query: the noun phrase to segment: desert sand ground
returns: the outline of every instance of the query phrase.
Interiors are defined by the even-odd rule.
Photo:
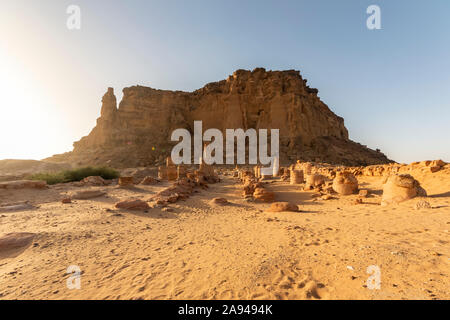
[[[428,192],[431,209],[414,210],[417,198],[395,205],[380,207],[382,177],[358,177],[361,188],[370,189],[373,195],[360,204],[353,204],[357,195],[340,196],[333,200],[315,200],[310,192],[301,191],[299,186],[275,180],[266,187],[275,192],[277,201],[290,201],[299,205],[301,212],[267,212],[270,204],[244,201],[241,195],[242,187],[235,178],[223,177],[221,182],[193,194],[189,199],[169,205],[169,209],[153,208],[144,213],[114,209],[117,200],[133,197],[147,199],[169,183],[125,189],[114,186],[98,187],[108,192],[106,196],[89,200],[75,200],[70,204],[62,204],[61,199],[69,192],[81,188],[68,185],[56,185],[46,189],[0,190],[0,204],[27,201],[39,207],[32,210],[0,213],[0,236],[13,232],[30,232],[37,234],[29,247],[0,255],[0,299],[450,299],[450,285],[450,176],[436,173],[415,177]],[[81,289],[67,289],[66,282],[70,275],[66,270],[71,264],[81,268]],[[368,278],[367,267],[377,265],[381,272],[381,289],[370,289],[365,285]],[[215,197],[223,197],[231,202],[226,206],[210,206],[209,201]]]

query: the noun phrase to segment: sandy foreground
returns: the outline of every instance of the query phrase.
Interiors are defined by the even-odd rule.
[[[147,212],[118,210],[113,207],[117,201],[131,197],[145,200],[168,185],[164,183],[152,186],[139,185],[130,189],[107,186],[98,188],[107,191],[107,195],[89,200],[75,200],[70,204],[62,204],[60,199],[80,186],[56,185],[46,189],[0,190],[0,204],[27,201],[39,207],[32,210],[0,213],[0,236],[13,232],[28,232],[37,234],[28,247],[0,255],[0,299],[450,299],[450,175],[435,173],[415,177],[428,192],[431,209],[415,210],[415,204],[420,198],[385,207],[380,206],[382,177],[358,177],[360,187],[371,190],[373,195],[365,199],[363,204],[354,204],[357,195],[338,197],[332,200],[315,200],[310,192],[300,191],[300,187],[279,181],[270,182],[266,188],[275,192],[277,201],[290,201],[299,205],[301,212],[267,213],[270,204],[244,201],[241,196],[242,186],[234,178],[228,177],[204,190],[200,189],[188,199],[169,205],[170,209],[152,208]],[[381,286],[380,290],[367,288],[368,266],[377,266],[381,272]],[[69,289],[67,267],[77,265],[82,271],[80,289]],[[231,202],[226,206],[213,206],[208,202],[215,197],[223,197]]]

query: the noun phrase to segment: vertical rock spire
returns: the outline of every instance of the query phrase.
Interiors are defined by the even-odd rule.
[[[108,119],[112,118],[115,114],[117,110],[117,102],[116,97],[114,94],[114,89],[110,87],[109,87],[107,91],[104,95],[102,99],[101,117],[107,119]]]

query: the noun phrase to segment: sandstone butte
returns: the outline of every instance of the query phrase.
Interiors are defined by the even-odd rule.
[[[118,168],[157,165],[162,163],[176,143],[170,141],[171,131],[183,127],[193,133],[194,120],[203,120],[203,130],[211,128],[221,129],[224,134],[225,129],[280,129],[280,162],[284,164],[297,160],[356,166],[383,164],[392,162],[378,150],[372,150],[349,139],[348,131],[344,125],[344,119],[334,114],[318,96],[318,90],[307,86],[307,80],[302,78],[299,71],[292,70],[282,71],[267,71],[263,68],[257,68],[252,71],[238,70],[225,80],[211,83],[193,92],[159,90],[148,87],[134,86],[123,89],[123,98],[118,107],[113,88],[109,88],[102,99],[101,115],[94,129],[79,141],[74,143],[74,148],[72,152],[53,156],[47,160],[54,162],[67,162],[79,165],[110,165]]]

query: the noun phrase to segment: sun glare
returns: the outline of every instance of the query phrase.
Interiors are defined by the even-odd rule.
[[[8,158],[21,159],[38,159],[49,156],[46,139],[51,138],[51,126],[50,119],[46,111],[45,98],[39,90],[39,85],[34,77],[21,66],[18,62],[0,52],[0,88],[2,88],[0,115],[2,122],[0,129],[0,159]]]

